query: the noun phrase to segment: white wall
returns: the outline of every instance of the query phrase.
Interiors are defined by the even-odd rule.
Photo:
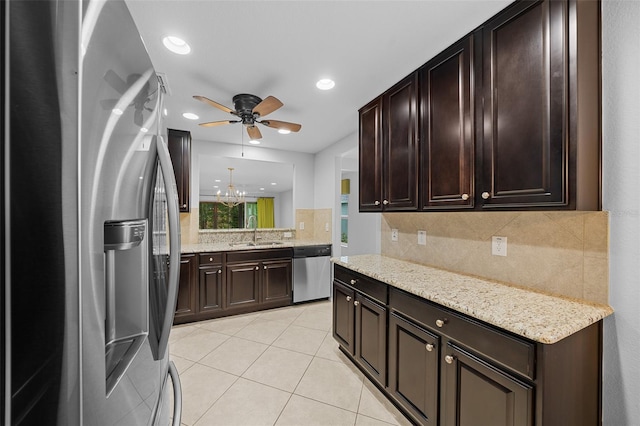
[[[640,425],[640,405],[637,400],[640,392],[640,279],[640,193],[640,1],[603,0],[602,5],[603,141],[603,209],[610,211],[610,247],[609,256],[610,304],[616,312],[604,321],[603,402],[603,425],[608,426]]]
[[[191,187],[191,209],[197,209],[199,204],[199,192],[200,184],[199,179],[201,163],[201,157],[212,156],[219,156],[233,158],[243,158],[289,164],[293,164],[293,189],[290,200],[278,200],[281,207],[291,209],[278,215],[281,219],[280,226],[293,227],[294,223],[293,217],[295,209],[304,208],[313,208],[314,204],[314,155],[305,153],[284,151],[250,146],[244,146],[244,158],[242,154],[242,148],[238,145],[201,140],[192,140]]]
[[[277,210],[278,214],[276,218],[275,228],[291,227],[295,229],[295,221],[293,201],[293,191],[288,191],[279,193]]]

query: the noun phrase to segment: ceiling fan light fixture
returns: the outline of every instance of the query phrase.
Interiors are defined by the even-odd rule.
[[[185,40],[175,36],[165,36],[162,41],[165,47],[172,52],[177,54],[184,55],[188,54],[192,51],[189,45]]]
[[[249,143],[253,145],[259,145],[261,142],[259,140],[251,139],[253,140],[249,140]]]
[[[280,129],[279,128],[278,133],[283,134],[290,134],[291,132],[290,130],[286,129]]]
[[[316,84],[316,87],[321,90],[329,90],[335,87],[335,83],[332,79],[326,78],[322,78],[324,79],[320,79]]]
[[[184,118],[190,119],[191,120],[195,120],[199,119],[199,116],[193,113],[187,112],[182,114]]]

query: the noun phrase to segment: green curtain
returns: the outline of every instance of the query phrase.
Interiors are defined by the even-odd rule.
[[[257,198],[258,214],[257,216],[258,220],[258,228],[275,228],[274,215],[274,202],[273,198]]]

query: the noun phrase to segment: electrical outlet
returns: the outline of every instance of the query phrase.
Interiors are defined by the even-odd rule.
[[[391,232],[391,241],[397,242],[398,240],[398,229],[392,229]]]
[[[499,256],[507,256],[507,237],[493,236],[492,239],[492,255]]]
[[[325,224],[325,232],[328,232],[329,230],[329,224],[327,221]]]
[[[300,222],[299,224],[299,228],[300,230],[304,230],[305,228],[305,224],[304,222]]]
[[[419,230],[418,233],[418,245],[426,245],[426,231],[422,230]]]
[[[283,237],[286,238],[292,238],[292,232],[288,231],[286,231],[283,233]]]

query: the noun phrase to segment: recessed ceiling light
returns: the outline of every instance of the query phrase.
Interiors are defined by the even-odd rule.
[[[286,129],[280,129],[279,128],[278,133],[283,134],[290,134],[291,132],[290,130]]]
[[[187,42],[180,38],[175,36],[165,36],[162,41],[165,47],[169,50],[175,53],[183,55],[190,53],[191,49]]]
[[[263,187],[261,187],[260,190],[263,191],[266,189]]]
[[[273,186],[276,186],[278,184],[275,182],[271,182],[272,187]]]
[[[261,142],[258,140],[249,140],[249,143],[255,145],[259,145]]]
[[[328,90],[332,89],[335,85],[335,82],[332,80],[327,78],[323,78],[316,83],[316,87],[321,90]]]
[[[221,182],[221,180],[219,179],[215,179],[216,184],[217,183]]]
[[[195,120],[199,119],[199,116],[193,113],[186,112],[188,113],[182,113],[183,117],[191,120]]]

